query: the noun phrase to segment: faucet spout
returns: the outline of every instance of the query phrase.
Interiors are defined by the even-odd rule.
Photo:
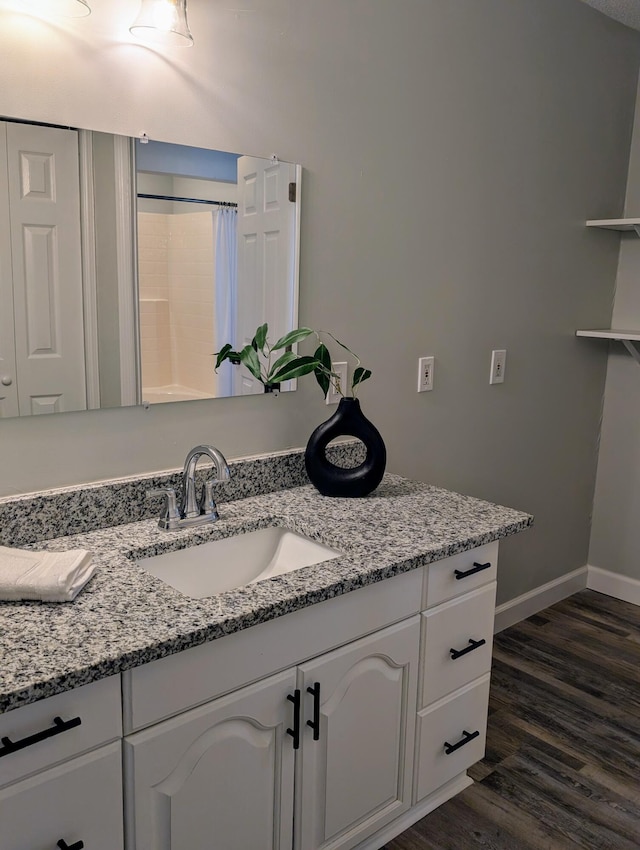
[[[203,487],[202,505],[198,502],[196,494],[196,468],[200,457],[206,456],[213,462],[214,472],[213,480],[221,481],[230,479],[230,471],[225,457],[217,448],[207,445],[199,445],[190,450],[186,458],[183,473],[183,496],[181,510],[182,518],[195,518],[205,512],[209,515],[215,512],[215,504],[207,491],[207,487]]]

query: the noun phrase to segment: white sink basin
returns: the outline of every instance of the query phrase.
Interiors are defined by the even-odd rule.
[[[203,598],[228,590],[293,571],[339,557],[343,553],[283,527],[271,527],[136,560],[137,564],[156,577],[188,596],[194,598]]]

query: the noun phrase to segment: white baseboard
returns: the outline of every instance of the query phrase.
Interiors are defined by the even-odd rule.
[[[640,605],[640,580],[621,575],[601,568],[589,565],[587,568],[588,572],[587,585],[588,588],[629,603]]]
[[[573,571],[557,579],[551,581],[497,607],[495,615],[494,628],[494,633],[498,633],[504,629],[521,621],[589,586],[587,582],[591,568],[584,566]]]

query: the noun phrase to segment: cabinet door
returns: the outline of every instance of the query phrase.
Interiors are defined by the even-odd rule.
[[[0,845],[3,850],[55,850],[60,840],[72,848],[82,842],[86,850],[123,850],[122,775],[120,742],[115,742],[9,786],[0,791]]]
[[[127,789],[129,845],[136,850],[290,850],[292,841],[294,752],[287,728],[293,728],[293,704],[286,699],[295,690],[295,671],[290,670],[185,713],[125,739],[125,760],[132,787]]]
[[[411,800],[412,757],[414,736],[419,635],[419,617],[413,617],[301,666],[304,719],[312,723],[315,696],[306,690],[319,687],[318,713],[319,737],[314,741],[314,729],[303,723],[303,743],[297,766],[298,781],[296,847],[300,850],[351,848],[409,808]]]

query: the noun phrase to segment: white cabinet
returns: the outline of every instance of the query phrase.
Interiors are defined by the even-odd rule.
[[[125,761],[133,787],[128,817],[130,845],[138,850],[210,850],[213,846],[233,850],[290,850],[292,845],[294,762],[293,741],[286,729],[299,732],[300,720],[289,697],[294,695],[296,683],[295,670],[290,670],[216,700],[131,736],[125,741]]]
[[[419,713],[416,767],[416,801],[420,801],[464,771],[483,757],[485,748],[487,713],[490,680],[488,673],[478,681],[466,686],[452,698],[445,699]]]
[[[419,618],[414,617],[396,626],[388,628],[301,666],[301,690],[308,708],[304,740],[296,767],[299,786],[296,840],[293,845],[300,850],[351,848],[410,808],[418,654]]]
[[[9,786],[0,791],[0,844],[3,850],[54,850],[58,847],[70,850],[123,850],[121,743],[115,742]]]
[[[53,850],[60,840],[70,847],[82,841],[87,850],[122,850],[120,738],[124,727],[125,850],[375,850],[470,783],[465,771],[484,754],[488,702],[498,545],[494,542],[128,671],[114,676],[0,716],[0,740],[37,742],[0,756],[0,819],[3,850]],[[5,823],[11,824],[16,844],[4,844]],[[56,734],[39,739],[40,732],[53,729]],[[57,717],[66,725],[59,733]],[[30,811],[44,812],[35,820]]]
[[[498,543],[492,543],[212,642],[123,674],[125,701],[125,760],[128,850],[283,850],[375,850],[470,782],[465,771],[484,754],[493,630]],[[297,750],[291,733],[300,732]]]
[[[215,846],[225,850],[315,850],[319,848],[350,848],[410,807],[414,720],[418,651],[419,617],[406,621],[238,691],[128,737],[125,742],[125,761],[132,785],[130,797],[130,844],[137,849],[210,850],[215,835]],[[294,798],[298,805],[294,839]]]
[[[414,804],[430,810],[447,798],[440,789],[457,780],[448,796],[470,783],[465,778],[465,771],[483,756],[485,748],[495,604],[498,543],[492,543],[433,564],[426,570],[423,600],[420,675],[414,778]]]
[[[121,740],[122,729],[120,676],[113,676],[32,704],[0,716],[0,845],[3,850],[53,850],[57,847],[80,848],[80,843],[89,850],[123,850],[123,806]]]
[[[496,585],[492,583],[427,611],[422,614],[422,677],[421,706],[426,706],[490,671],[491,664]]]
[[[31,704],[17,710],[0,715],[0,787],[11,783],[110,741],[118,740],[122,737],[120,676],[112,676]]]

